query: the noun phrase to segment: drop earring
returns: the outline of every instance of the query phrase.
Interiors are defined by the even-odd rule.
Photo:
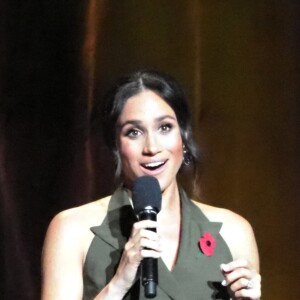
[[[191,163],[191,158],[189,153],[184,144],[183,147],[183,162],[185,166],[189,166]]]

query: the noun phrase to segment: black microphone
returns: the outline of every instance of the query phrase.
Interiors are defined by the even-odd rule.
[[[138,217],[139,220],[150,220],[157,221],[157,214],[161,208],[161,192],[158,180],[154,177],[150,176],[143,176],[136,179],[133,184],[132,194],[132,198],[134,211]],[[146,298],[152,298],[156,297],[156,287],[158,283],[158,276],[157,259],[153,258],[143,258],[141,265],[141,273],[142,283],[144,287],[144,293]],[[148,230],[156,232],[156,228],[152,228]]]

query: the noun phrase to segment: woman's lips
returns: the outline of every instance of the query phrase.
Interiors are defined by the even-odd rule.
[[[166,164],[167,160],[163,161],[160,161],[152,162],[141,164],[142,167],[145,173],[150,174],[154,175],[161,172],[164,168],[165,164]]]

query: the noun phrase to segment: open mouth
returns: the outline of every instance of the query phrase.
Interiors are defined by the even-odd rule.
[[[142,164],[143,167],[148,170],[152,171],[158,169],[164,165],[165,165],[166,161],[160,161],[158,162],[153,162],[145,164]]]

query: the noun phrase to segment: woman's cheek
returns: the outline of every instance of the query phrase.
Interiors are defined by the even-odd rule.
[[[175,133],[176,134],[173,134],[163,141],[164,147],[171,152],[175,153],[179,155],[182,155],[183,149],[181,136],[180,135]]]

